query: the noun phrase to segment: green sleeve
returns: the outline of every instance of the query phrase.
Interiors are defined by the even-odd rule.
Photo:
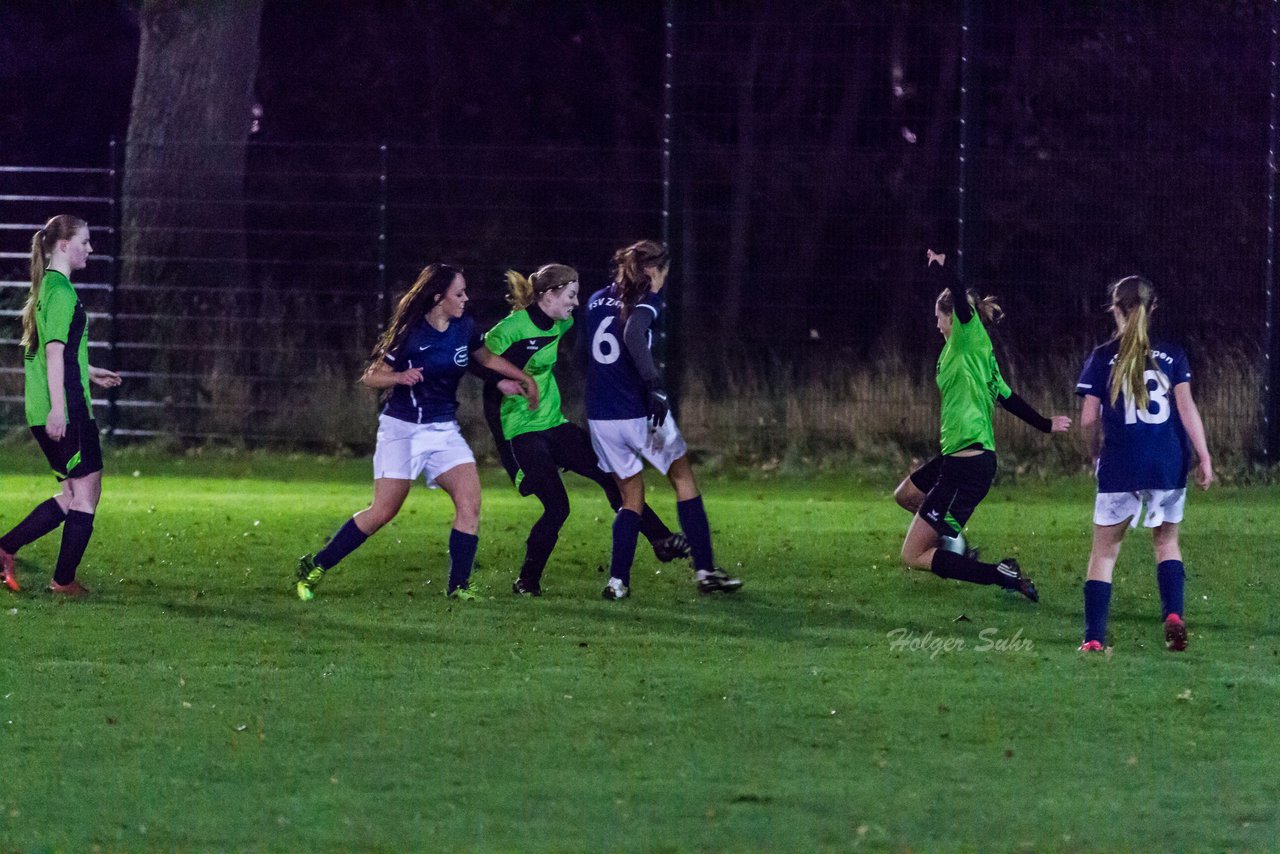
[[[70,287],[49,287],[48,292],[41,295],[39,311],[37,313],[37,329],[41,346],[54,342],[66,343],[69,337],[76,304],[76,296]]]
[[[518,338],[515,320],[517,313],[512,313],[499,322],[486,333],[483,340],[486,347],[490,352],[496,355],[502,355]]]

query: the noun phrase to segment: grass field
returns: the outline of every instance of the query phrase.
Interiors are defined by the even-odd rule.
[[[399,518],[327,578],[314,603],[297,602],[289,587],[296,556],[317,546],[370,495],[368,461],[243,455],[167,458],[144,452],[111,452],[96,534],[80,576],[96,593],[90,602],[52,602],[44,591],[57,549],[56,534],[21,552],[22,594],[0,593],[0,849],[611,849],[928,850],[1273,849],[1280,841],[1280,753],[1275,736],[1280,697],[1278,487],[1222,488],[1192,497],[1184,537],[1191,650],[1179,656],[1164,651],[1148,537],[1135,537],[1121,558],[1111,615],[1113,655],[1079,656],[1082,570],[1088,549],[1091,485],[1084,479],[998,485],[973,520],[970,536],[991,554],[1016,553],[1041,586],[1042,604],[901,569],[896,555],[907,520],[889,497],[894,479],[719,477],[704,483],[720,561],[748,580],[736,598],[698,598],[686,571],[640,549],[630,601],[601,601],[611,519],[601,495],[575,483],[572,515],[537,600],[512,598],[508,589],[536,508],[488,470],[477,581],[488,596],[469,604],[444,599],[447,497],[417,489]],[[32,446],[0,448],[0,526],[6,529],[53,488]],[[662,494],[656,508],[673,521],[673,502]]]

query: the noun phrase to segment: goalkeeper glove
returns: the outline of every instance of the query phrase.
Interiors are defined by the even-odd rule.
[[[670,409],[668,394],[660,385],[655,382],[647,385],[646,390],[648,416],[654,428],[660,428],[664,424]]]

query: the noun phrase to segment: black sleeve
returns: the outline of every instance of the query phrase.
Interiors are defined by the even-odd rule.
[[[648,332],[655,317],[653,312],[642,306],[636,306],[631,312],[624,329],[624,344],[642,380],[647,384],[655,384],[661,379],[648,344]]]
[[[469,358],[468,363],[468,371],[487,384],[495,384],[505,378],[497,372],[484,366],[474,358]],[[468,354],[473,354],[481,348],[485,343],[483,335],[477,331],[470,336],[467,346]]]
[[[1045,433],[1051,432],[1052,426],[1051,420],[1039,414],[1034,408],[1018,395],[1011,391],[1008,397],[1003,398],[997,397],[998,404],[1004,409],[1038,430]]]
[[[934,263],[929,263],[926,268],[926,279],[932,284],[935,295],[943,290],[949,290],[951,294],[954,317],[962,324],[968,323],[973,318],[973,311],[968,302],[966,292],[957,280],[954,266],[957,262],[956,257],[949,257],[948,260],[952,266],[945,266]]]

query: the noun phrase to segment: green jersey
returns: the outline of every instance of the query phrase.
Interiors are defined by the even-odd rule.
[[[68,278],[60,272],[48,270],[43,277],[35,310],[37,345],[34,353],[24,352],[25,384],[25,407],[28,426],[44,426],[52,407],[48,381],[47,344],[60,341],[65,347],[63,357],[63,382],[67,420],[78,423],[92,419],[92,405],[89,381],[87,314]]]
[[[937,384],[941,393],[941,454],[948,455],[975,445],[994,451],[993,414],[996,397],[1008,397],[1012,392],[1002,377],[994,355],[991,340],[976,312],[966,324],[954,315],[950,335],[940,354],[937,367]]]
[[[486,333],[483,343],[490,352],[502,356],[532,377],[538,386],[539,404],[536,410],[529,410],[526,399],[518,396],[504,397],[501,402],[499,417],[504,438],[508,440],[522,434],[550,429],[567,422],[561,410],[561,398],[553,371],[557,358],[560,339],[573,323],[571,318],[554,321],[549,329],[543,329],[533,322],[527,310],[520,310],[510,314]]]

